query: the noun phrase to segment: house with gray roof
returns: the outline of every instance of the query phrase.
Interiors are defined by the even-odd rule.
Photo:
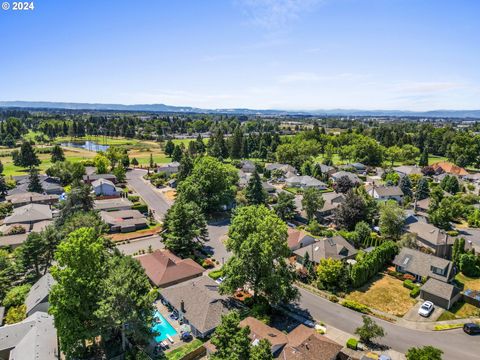
[[[167,174],[167,175],[171,175],[179,172],[180,163],[175,161],[174,162],[163,164],[157,167],[157,172],[163,172]]]
[[[245,160],[241,162],[241,170],[245,173],[251,173],[255,172],[256,168],[256,165],[250,160]]]
[[[15,224],[27,224],[32,225],[37,222],[48,220],[52,220],[53,216],[52,211],[49,205],[32,203],[32,204],[25,205],[14,209],[12,214],[4,219],[4,224],[8,225]]]
[[[14,207],[18,207],[26,205],[30,203],[34,203],[52,205],[58,203],[59,199],[59,195],[53,194],[43,194],[32,192],[26,192],[22,193],[16,193],[11,195],[7,195],[5,199],[11,203]]]
[[[413,221],[408,221],[405,227],[405,231],[415,235],[417,240],[418,245],[422,246],[432,252],[437,256],[446,258],[450,256],[451,254],[454,239],[450,237],[445,231],[436,227],[432,224],[422,221],[414,221],[415,217],[409,217]]]
[[[133,204],[129,199],[125,198],[113,198],[111,199],[105,199],[95,200],[94,203],[94,208],[95,210],[104,211],[110,211],[129,210],[132,208]]]
[[[48,175],[39,175],[39,179],[44,193],[49,195],[53,194],[60,195],[64,193],[64,189],[61,185],[59,179],[47,176]],[[29,179],[29,175],[23,175],[21,176],[13,176],[13,178],[16,182],[16,187],[8,191],[8,195],[20,194],[28,192]]]
[[[272,172],[276,170],[278,170],[282,172],[285,178],[291,177],[297,175],[297,170],[292,166],[288,164],[272,163],[265,165],[265,169],[268,171]]]
[[[334,182],[337,182],[340,178],[345,177],[349,178],[350,181],[355,184],[359,184],[362,183],[362,182],[359,177],[355,174],[351,172],[345,171],[339,171],[337,172],[332,174],[331,177]]]
[[[453,269],[453,263],[450,261],[439,257],[416,250],[404,247],[395,258],[393,262],[398,272],[412,274],[419,282],[424,278],[431,278],[446,282],[450,282],[454,274]]]
[[[108,180],[115,184],[117,183],[117,179],[115,175],[111,174],[89,174],[83,176],[83,182],[87,184],[90,184],[96,180],[103,179]]]
[[[330,258],[338,260],[346,260],[355,258],[355,257],[358,252],[346,239],[339,235],[336,236],[322,239],[311,244],[294,251],[297,263],[302,264],[307,253],[308,253],[310,261],[314,262],[315,264],[319,264],[321,260]]]
[[[19,360],[55,360],[60,359],[58,344],[57,333],[54,324],[53,317],[43,312],[37,312],[22,321],[17,323],[0,327],[0,359]]]
[[[215,281],[205,275],[197,278],[163,289],[160,294],[163,299],[173,307],[183,321],[191,326],[192,332],[195,336],[203,339],[209,336],[221,322],[221,317],[239,306],[238,304],[228,297],[220,294],[218,290],[219,286]]]
[[[410,175],[423,175],[423,174],[420,167],[416,165],[411,166],[409,165],[401,165],[403,166],[393,167],[393,170],[401,177],[407,176]]]
[[[420,292],[420,297],[424,300],[433,302],[436,305],[448,310],[459,300],[462,296],[460,289],[453,285],[433,278],[429,278],[425,284],[421,287]]]
[[[367,192],[377,201],[383,201],[394,200],[400,204],[403,200],[403,196],[404,196],[403,192],[399,186],[384,186],[386,185],[379,186],[373,185],[366,188]]]
[[[318,165],[319,165],[321,173],[324,174],[330,174],[336,171],[336,169],[332,166],[327,165],[319,163],[315,164]]]
[[[122,191],[121,189],[116,187],[114,183],[112,181],[105,179],[101,178],[91,182],[91,185],[96,196],[105,196],[109,197],[116,196],[120,196],[120,195]]]
[[[318,211],[317,215],[323,218],[330,216],[331,215],[332,215],[334,210],[343,203],[345,202],[345,195],[341,193],[331,192],[327,192],[329,193],[323,193],[322,196],[324,200],[324,204],[322,208]]]
[[[137,210],[122,210],[118,211],[101,211],[100,216],[104,222],[108,224],[111,232],[122,232],[122,233],[134,231],[146,228],[147,226],[147,220],[144,215]]]
[[[47,273],[39,279],[31,288],[29,292],[25,301],[27,316],[31,315],[38,311],[43,312],[48,312],[49,305],[48,298],[50,291],[52,287],[55,283],[55,281],[50,273]]]
[[[313,188],[321,190],[325,190],[329,187],[326,184],[310,176],[294,176],[287,178],[285,181],[287,186],[290,187],[294,187],[304,189],[309,188]]]

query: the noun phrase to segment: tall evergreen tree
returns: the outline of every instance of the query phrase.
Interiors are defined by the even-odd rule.
[[[425,147],[419,159],[419,166],[423,167],[428,166],[429,158],[428,149]]]
[[[6,183],[4,175],[0,173],[0,197],[3,197],[7,195],[8,191],[8,187]]]
[[[181,161],[182,157],[183,156],[181,147],[178,145],[177,144],[174,148],[172,155],[172,161],[179,162]]]
[[[279,193],[278,197],[277,202],[273,207],[276,213],[282,220],[287,221],[292,219],[295,215],[296,206],[295,203],[295,196],[288,192],[284,191]]]
[[[170,139],[169,139],[166,144],[165,147],[165,154],[170,157],[172,156],[175,146],[172,140]]]
[[[430,192],[429,187],[428,180],[424,177],[423,177],[418,181],[415,194],[416,196],[416,200],[422,200],[426,198],[428,198]]]
[[[239,159],[243,158],[243,132],[240,126],[237,126],[229,140],[230,144],[230,157],[233,159]]]
[[[246,197],[248,205],[256,205],[265,204],[267,199],[267,194],[263,188],[261,179],[257,171],[254,171],[250,179],[246,188]]]
[[[28,191],[31,192],[43,193],[43,189],[39,176],[38,169],[34,167],[31,167],[29,171],[29,176]]]
[[[410,179],[408,175],[404,176],[400,179],[399,186],[405,196],[409,196],[410,198],[413,194],[412,189],[412,184]]]
[[[180,162],[179,171],[177,177],[178,181],[182,181],[185,179],[190,175],[192,171],[194,166],[192,158],[188,152],[183,155],[183,156]]]
[[[64,152],[61,146],[57,144],[52,148],[51,157],[51,162],[53,163],[58,162],[65,161],[65,157]]]
[[[17,166],[24,167],[28,167],[37,166],[42,162],[38,158],[37,154],[32,146],[29,141],[24,141],[22,144],[19,152],[16,152],[12,155],[14,163]]]

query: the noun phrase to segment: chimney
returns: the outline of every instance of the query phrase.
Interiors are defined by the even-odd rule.
[[[183,300],[182,299],[180,304],[181,310],[182,311],[180,312],[185,313],[185,305]]]
[[[33,198],[34,197],[30,196],[30,203],[33,203]]]

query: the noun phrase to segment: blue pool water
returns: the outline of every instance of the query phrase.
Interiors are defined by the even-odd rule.
[[[160,342],[166,339],[168,334],[172,337],[178,333],[176,331],[169,322],[157,311],[156,311],[154,315],[155,320],[160,319],[161,323],[154,322],[153,327],[152,325],[152,330],[153,330],[160,334],[154,338],[156,342]]]

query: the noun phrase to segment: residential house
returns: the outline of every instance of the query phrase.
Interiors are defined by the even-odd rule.
[[[313,244],[316,240],[311,236],[307,233],[305,231],[292,228],[288,227],[288,236],[287,240],[288,246],[291,251],[294,251],[300,248]]]
[[[129,232],[139,230],[147,227],[147,221],[144,215],[137,210],[121,210],[119,211],[101,211],[100,214],[102,220],[110,226],[110,232]]]
[[[179,313],[180,318],[191,327],[193,335],[203,339],[209,336],[221,322],[221,317],[236,308],[238,309],[239,305],[227,296],[221,295],[218,291],[219,285],[208,276],[203,276],[168,287],[161,291],[160,296]]]
[[[316,264],[319,264],[321,260],[330,258],[340,260],[354,259],[358,252],[346,239],[339,235],[333,237],[320,240],[307,246],[301,248],[294,251],[297,263],[302,264],[308,252],[309,259]]]
[[[470,174],[463,176],[463,179],[467,180],[467,181],[475,183],[479,183],[480,181],[480,173],[472,173],[474,174]]]
[[[290,187],[302,188],[303,189],[310,188],[314,188],[320,190],[325,190],[329,187],[326,184],[310,176],[294,176],[287,178],[285,181],[287,186]]]
[[[265,191],[269,194],[271,194],[275,193],[277,189],[272,185],[267,182],[262,182],[262,187],[264,191]]]
[[[416,238],[419,245],[427,249],[437,256],[447,258],[451,255],[451,249],[453,245],[453,239],[449,237],[445,231],[440,229],[429,223],[421,221],[415,221],[415,217],[410,217],[411,221],[407,221],[405,228],[406,232],[416,235]]]
[[[331,192],[327,192],[329,193],[323,193],[322,196],[324,200],[324,204],[322,208],[317,213],[318,216],[325,219],[326,218],[332,215],[334,210],[339,206],[345,202],[345,195],[341,193]]]
[[[0,327],[0,359],[21,360],[56,360],[60,359],[57,334],[54,324],[53,317],[43,312],[36,312],[20,322],[13,324]]]
[[[324,335],[318,334],[314,329],[301,325],[298,326],[287,335],[288,344],[284,348],[278,358],[284,360],[345,360],[350,358],[342,353],[342,346],[326,337]]]
[[[256,170],[256,166],[252,161],[248,160],[245,160],[241,162],[241,170],[245,173],[254,173]]]
[[[164,288],[201,276],[205,270],[202,266],[198,264],[193,260],[189,258],[185,259],[181,259],[168,250],[158,250],[151,253],[138,256],[136,258],[144,269],[152,284],[157,287]]]
[[[425,278],[431,278],[446,282],[450,282],[454,274],[453,269],[453,263],[450,261],[439,257],[416,250],[404,247],[400,251],[393,261],[397,271],[403,273],[407,273],[414,276],[418,282]]]
[[[26,205],[30,203],[43,204],[52,205],[58,203],[59,199],[59,195],[53,194],[43,194],[32,192],[26,192],[22,193],[16,193],[11,195],[7,195],[5,199],[11,203],[14,207],[18,207]]]
[[[0,236],[0,248],[5,247],[10,247],[13,249],[17,248],[25,242],[28,236],[27,232],[22,234],[17,234]]]
[[[401,165],[403,166],[393,167],[393,170],[401,177],[407,176],[410,175],[423,175],[421,167],[420,167],[416,165],[410,166],[412,165]]]
[[[373,185],[366,188],[367,192],[377,201],[383,201],[394,200],[400,203],[403,201],[403,196],[404,196],[403,192],[399,186],[377,186]]]
[[[50,273],[47,273],[39,279],[31,288],[27,296],[25,301],[27,317],[33,314],[38,311],[48,313],[49,303],[48,299],[50,291],[52,287],[55,283],[55,281]]]
[[[265,167],[266,170],[272,172],[276,170],[279,170],[283,172],[285,178],[291,177],[297,175],[297,171],[293,166],[286,164],[274,163],[270,163],[272,164],[266,164]]]
[[[53,216],[52,211],[49,205],[32,203],[32,204],[25,205],[14,209],[12,214],[4,219],[4,224],[6,225],[21,224],[30,225],[30,227],[35,223],[47,220],[52,220]]]
[[[41,184],[44,194],[52,195],[53,194],[60,195],[64,193],[64,189],[61,185],[59,179],[47,176],[48,175],[39,175],[40,184]],[[8,195],[20,194],[28,192],[29,180],[29,175],[23,175],[21,176],[13,176],[13,178],[16,182],[16,187],[8,191]]]
[[[367,166],[363,165],[365,164],[359,163],[355,163],[343,165],[340,165],[338,168],[342,170],[353,170],[358,173],[363,174],[367,171]]]
[[[114,183],[109,180],[107,180],[102,178],[96,180],[92,182],[91,183],[93,190],[96,196],[115,197],[120,196],[122,190],[114,185]]]
[[[268,340],[271,346],[271,351],[273,355],[277,355],[283,348],[288,342],[287,335],[280,331],[253,317],[249,316],[241,321],[239,325],[243,328],[248,326],[250,328],[250,332],[249,337],[253,345],[257,345],[260,340]]]
[[[429,278],[424,285],[420,288],[420,298],[433,302],[436,305],[448,310],[462,297],[461,290],[454,285],[438,280],[434,278]]]
[[[96,200],[94,202],[94,209],[100,211],[112,211],[129,210],[132,208],[133,204],[131,201],[126,198],[114,198],[110,199],[106,199]]]
[[[162,172],[170,176],[170,175],[175,174],[179,172],[180,163],[175,161],[174,162],[163,164],[157,167],[157,172]]]
[[[93,182],[100,179],[104,179],[110,181],[115,184],[117,183],[117,179],[115,175],[111,174],[90,174],[88,175],[84,175],[83,178],[83,182],[87,184],[91,184]]]
[[[355,184],[359,184],[362,183],[362,182],[359,177],[355,174],[351,172],[345,171],[339,171],[337,172],[332,174],[331,177],[334,182],[337,182],[340,178],[345,177],[349,178],[350,181]]]
[[[332,166],[327,165],[319,163],[318,163],[316,164],[320,166],[321,173],[329,175],[335,172],[337,170]]]
[[[469,175],[469,174],[465,169],[454,164],[450,162],[444,161],[442,162],[438,162],[434,164],[432,164],[432,166],[437,173],[441,173],[444,172],[452,175],[463,176]]]

